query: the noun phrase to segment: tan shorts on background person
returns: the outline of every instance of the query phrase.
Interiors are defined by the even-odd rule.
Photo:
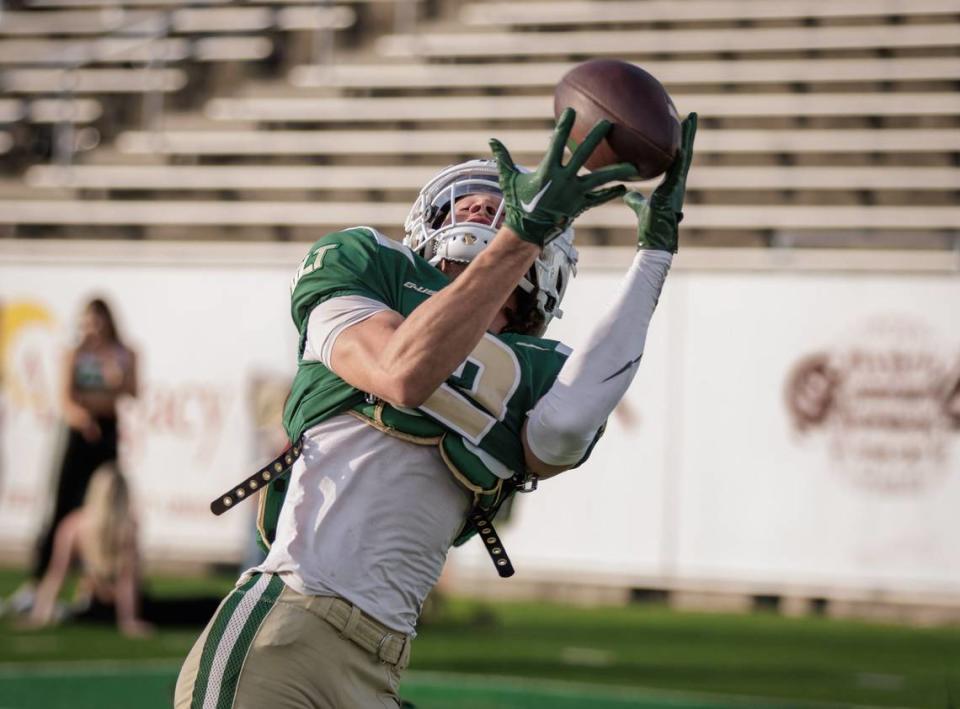
[[[366,709],[399,708],[399,676],[409,662],[410,639],[383,626],[340,598],[302,595],[285,586],[277,575],[258,573],[226,598],[190,652],[182,668],[176,686],[175,709]]]

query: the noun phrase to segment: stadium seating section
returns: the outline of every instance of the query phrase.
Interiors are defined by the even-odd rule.
[[[542,154],[552,123],[552,87],[574,63],[597,56],[633,60],[662,79],[682,113],[695,110],[702,116],[695,163],[691,176],[684,239],[690,245],[956,248],[960,242],[960,0],[531,0],[524,2],[361,0],[316,3],[293,0],[27,0],[6,4],[0,19],[0,235],[7,237],[311,240],[327,229],[369,223],[398,238],[403,219],[420,186],[439,166],[488,153],[487,140],[496,135],[524,162]],[[633,238],[632,212],[611,204],[584,216],[577,236],[582,244],[627,244]]]

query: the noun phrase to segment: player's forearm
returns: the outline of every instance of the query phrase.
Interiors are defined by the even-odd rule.
[[[475,347],[515,288],[539,255],[540,248],[521,240],[509,229],[503,228],[493,241],[454,282],[416,308],[393,334],[380,358],[388,369],[387,376],[402,384],[401,405],[417,406],[438,388]]]
[[[577,464],[589,448],[599,430],[629,388],[637,371],[644,349],[648,328],[672,260],[671,253],[660,251],[639,251],[624,280],[620,292],[609,310],[592,328],[584,345],[576,350],[567,361],[550,390],[535,406],[528,419],[525,430],[527,448],[534,457],[532,468],[537,472],[554,473]],[[537,462],[547,464],[543,469],[538,469]]]

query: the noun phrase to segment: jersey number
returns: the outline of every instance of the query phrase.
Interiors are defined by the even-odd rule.
[[[422,411],[460,434],[474,445],[479,445],[480,441],[499,420],[503,420],[507,413],[507,404],[519,385],[521,377],[520,366],[515,354],[506,344],[489,334],[485,334],[473,351],[451,376],[457,388],[444,383],[419,407]],[[469,399],[457,389],[467,392]]]

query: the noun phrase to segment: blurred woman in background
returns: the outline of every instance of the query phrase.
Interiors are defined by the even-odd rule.
[[[137,396],[137,361],[135,352],[125,345],[118,331],[110,308],[103,299],[95,298],[85,307],[80,320],[79,344],[66,355],[62,400],[63,416],[68,429],[66,447],[60,467],[53,515],[40,538],[32,574],[34,581],[42,577],[50,560],[56,528],[65,516],[80,506],[93,472],[103,463],[117,460],[117,401],[124,396]]]
[[[64,363],[63,386],[61,397],[62,414],[66,431],[66,441],[55,485],[55,500],[52,513],[39,537],[29,580],[22,585],[7,602],[8,609],[14,613],[26,613],[33,604],[36,585],[44,575],[50,562],[56,531],[62,520],[82,504],[91,476],[101,464],[117,460],[117,404],[121,397],[137,395],[138,379],[136,353],[126,345],[120,335],[110,308],[102,298],[94,298],[84,307],[79,321],[78,344],[67,352]]]
[[[114,606],[118,628],[127,636],[138,636],[150,633],[153,627],[142,620],[140,609],[141,595],[140,560],[137,541],[137,524],[133,513],[128,485],[114,463],[105,463],[95,472],[90,481],[82,506],[68,514],[61,522],[56,531],[50,564],[38,587],[30,616],[30,625],[41,626],[55,621],[58,597],[74,559],[79,557],[83,574],[79,590],[81,594],[104,605]]]

